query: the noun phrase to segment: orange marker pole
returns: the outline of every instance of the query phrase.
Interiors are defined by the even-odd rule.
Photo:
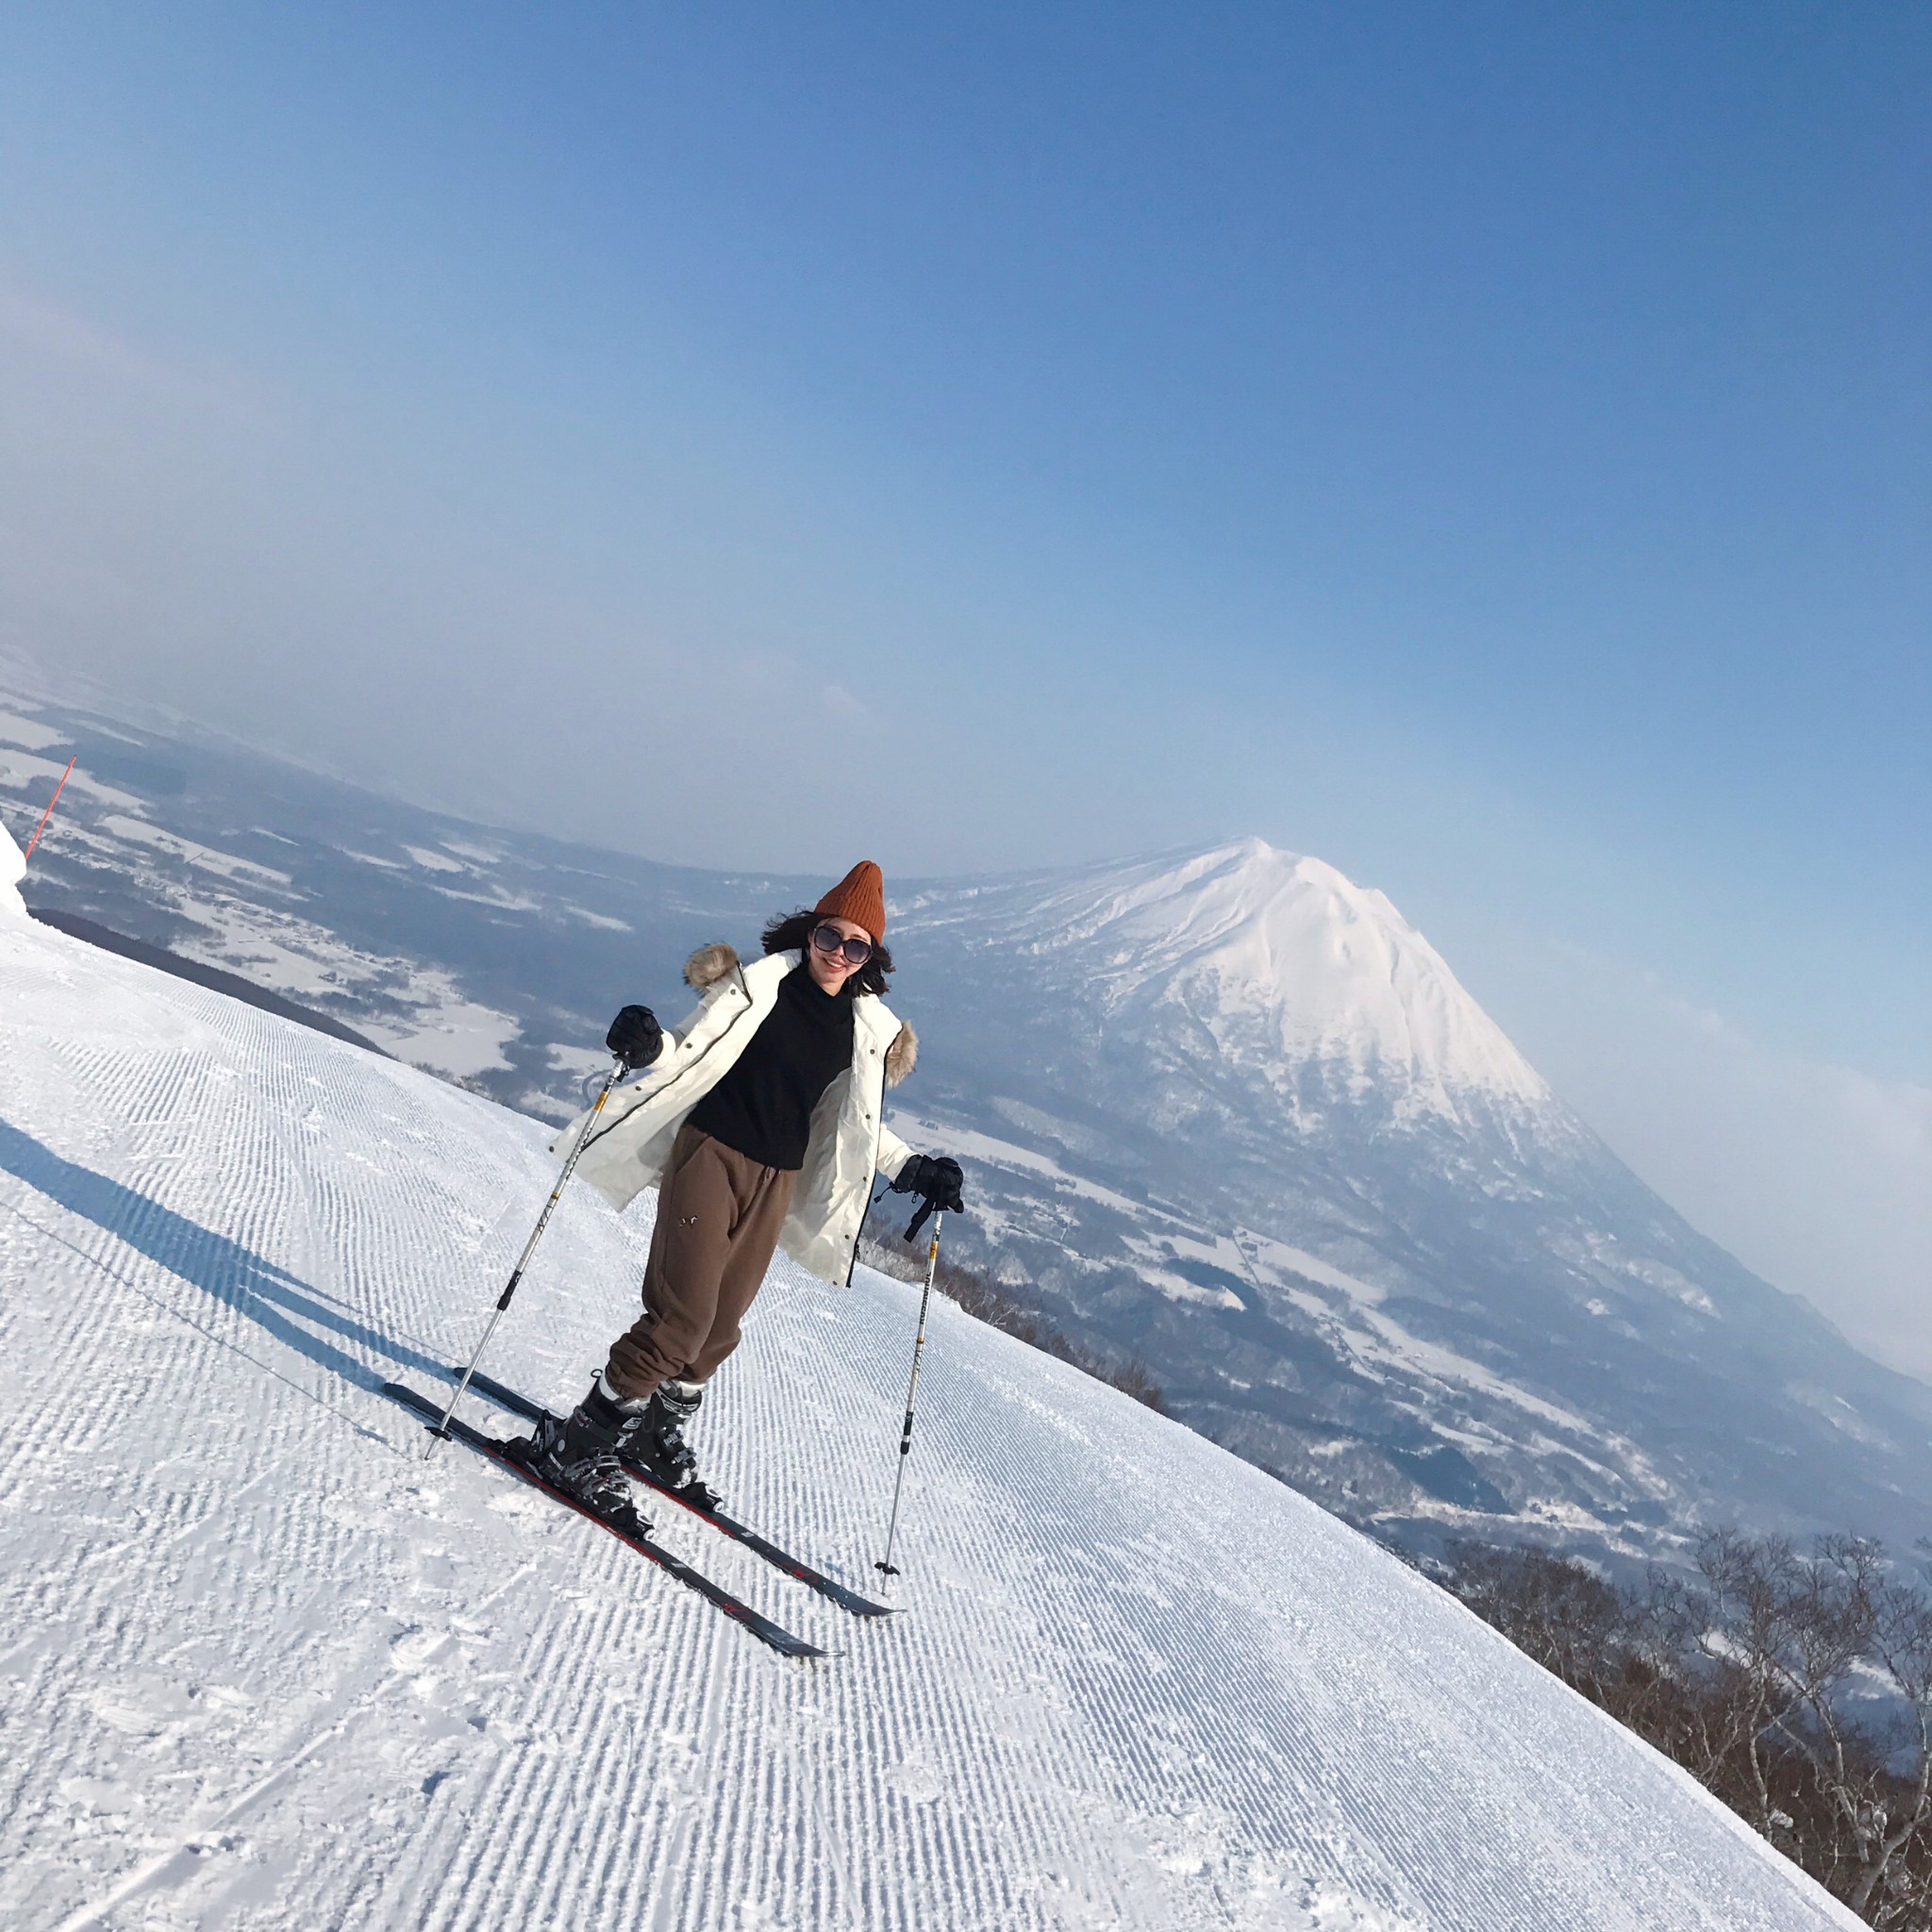
[[[23,856],[24,860],[30,858],[61,792],[77,761],[77,753],[70,760],[28,843]]]

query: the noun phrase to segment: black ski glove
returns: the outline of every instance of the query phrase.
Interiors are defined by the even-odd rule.
[[[915,1154],[906,1162],[899,1174],[891,1183],[891,1191],[917,1193],[934,1209],[964,1212],[962,1191],[963,1174],[959,1162],[950,1158],[933,1158]]]
[[[662,1047],[662,1030],[650,1008],[637,1005],[627,1005],[620,1011],[607,1034],[607,1048],[623,1061],[628,1071],[649,1066],[658,1058]]]

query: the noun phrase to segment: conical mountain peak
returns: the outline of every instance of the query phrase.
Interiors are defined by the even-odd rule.
[[[1546,1085],[1457,981],[1446,963],[1379,891],[1360,886],[1325,861],[1247,838],[1197,851],[1014,880],[975,895],[977,916],[992,919],[1076,997],[1096,1000],[1113,1024],[1207,1031],[1218,1053],[1274,1079],[1293,1078],[1311,1066],[1324,1071],[1333,1088],[1364,1097],[1374,1091],[1398,1113],[1458,1114],[1460,1097],[1474,1094],[1536,1108],[1550,1103]]]

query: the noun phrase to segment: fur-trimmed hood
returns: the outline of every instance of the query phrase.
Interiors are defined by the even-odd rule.
[[[701,947],[691,954],[685,964],[683,975],[688,986],[702,993],[739,969],[741,962],[734,947],[724,942],[713,942]]]
[[[741,972],[740,957],[732,946],[720,941],[698,948],[687,960],[684,970],[685,981],[702,994],[728,977]],[[902,1022],[886,1054],[884,1065],[885,1080],[889,1087],[898,1085],[915,1069],[918,1048],[916,1032],[909,1024]]]

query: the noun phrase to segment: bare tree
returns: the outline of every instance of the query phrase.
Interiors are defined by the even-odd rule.
[[[1890,1680],[1899,1708],[1888,1765],[1895,1774],[1868,1794],[1850,1819],[1859,1852],[1855,1879],[1844,1894],[1847,1904],[1876,1925],[1923,1926],[1932,1923],[1932,1874],[1923,1860],[1915,1867],[1907,1853],[1915,1846],[1923,1849],[1932,1832],[1932,1602],[1917,1588],[1886,1578],[1874,1586],[1872,1627],[1866,1652]],[[1897,1774],[1905,1764],[1912,1766],[1908,1774]]]
[[[1869,1546],[1845,1543],[1808,1561],[1798,1557],[1787,1540],[1720,1531],[1707,1535],[1698,1549],[1698,1566],[1708,1591],[1706,1628],[1695,1638],[1708,1696],[1700,1702],[1715,1722],[1703,1740],[1705,1763],[1691,1768],[1708,1784],[1736,1783],[1726,1799],[1760,1831],[1776,1840],[1788,1820],[1774,1761],[1793,1755],[1810,1766],[1820,1788],[1837,1785],[1848,1774],[1845,1733],[1835,1707],[1847,1677],[1862,1655],[1871,1619],[1865,1566]]]

